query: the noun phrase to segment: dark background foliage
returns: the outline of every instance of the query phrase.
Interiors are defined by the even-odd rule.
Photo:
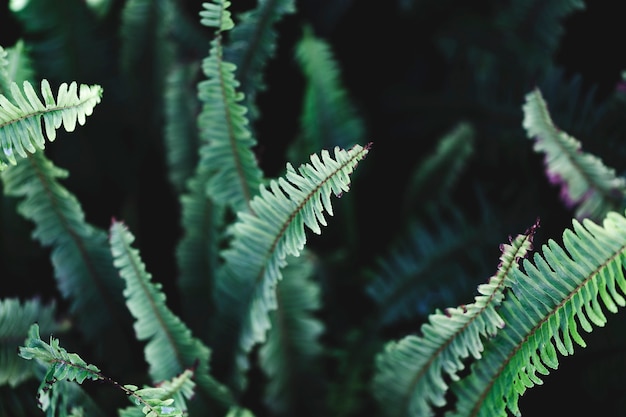
[[[558,200],[558,191],[545,180],[541,156],[534,154],[522,128],[522,96],[540,81],[522,66],[525,54],[492,31],[488,23],[507,2],[488,0],[397,1],[300,0],[298,13],[279,23],[279,52],[266,71],[268,90],[258,97],[262,118],[257,122],[258,156],[263,169],[270,178],[283,172],[287,147],[298,134],[303,80],[292,54],[305,22],[330,43],[341,68],[343,82],[366,124],[367,136],[362,142],[374,141],[374,147],[355,179],[355,214],[361,238],[354,249],[356,267],[373,266],[373,259],[383,254],[401,231],[405,221],[399,213],[410,172],[433,150],[437,140],[460,120],[468,120],[476,129],[475,152],[451,193],[455,204],[471,219],[480,219],[486,201],[499,241],[524,230],[540,216],[542,225],[535,242],[542,244],[549,238],[559,239],[561,231],[571,224],[572,213]],[[89,221],[106,229],[112,217],[124,219],[134,232],[148,268],[169,294],[176,294],[174,249],[179,236],[178,203],[166,177],[161,130],[162,117],[147,107],[133,106],[119,77],[118,52],[120,46],[117,32],[123,1],[114,1],[111,15],[89,33],[96,42],[75,47],[99,49],[68,67],[58,71],[53,57],[41,61],[40,76],[59,82],[73,80],[104,85],[104,99],[86,126],[48,146],[52,161],[71,172],[65,184],[80,200]],[[621,42],[626,36],[618,1],[595,0],[563,20],[564,33],[553,56],[553,63],[563,69],[562,88],[577,78],[583,95],[595,89],[594,100],[599,104],[611,99],[626,63]],[[620,397],[619,384],[602,384],[603,390],[595,389],[597,374],[591,370],[607,368],[606,381],[619,380],[608,359],[623,355],[625,346],[615,317],[606,329],[597,329],[588,340],[591,347],[570,360],[562,360],[561,369],[547,378],[547,386],[531,390],[521,402],[526,415],[542,415],[553,395],[566,391],[576,400],[571,411],[597,410],[611,397]],[[29,239],[30,225],[15,215],[12,201],[3,201],[0,243],[1,296],[59,298],[46,252]],[[462,60],[447,59],[438,42],[449,36],[491,46],[501,53],[502,82],[487,83],[491,91],[471,91],[470,80],[478,69],[464,67]],[[588,130],[565,121],[561,127],[580,139],[585,147],[623,174],[626,127],[617,115]],[[346,327],[357,324],[373,305],[355,286],[359,281],[347,279],[336,288],[336,299],[348,299],[353,305],[344,310]],[[23,33],[21,25],[9,15],[7,1],[0,1],[0,45],[10,48],[19,37],[38,43],[36,35]],[[323,255],[333,256],[343,241],[331,224],[327,233],[310,241],[313,248]],[[492,106],[481,104],[480,94],[501,98],[509,92],[509,108],[495,101]],[[234,12],[247,10],[255,1],[233,1]],[[202,1],[187,2],[188,13],[194,20]],[[393,338],[418,329],[414,327],[389,330]],[[488,257],[496,268],[499,247],[495,243]],[[97,132],[104,127],[114,133],[103,139]],[[173,295],[168,300],[176,310],[180,301]],[[559,121],[559,104],[555,105],[554,119]],[[147,95],[144,105],[160,98]]]

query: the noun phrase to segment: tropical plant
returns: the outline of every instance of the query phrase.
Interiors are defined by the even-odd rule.
[[[442,10],[461,6],[460,0],[407,2],[374,8],[380,22],[393,15],[389,36],[399,43],[404,30],[436,26],[430,37],[422,36],[399,57],[392,47],[368,52],[359,66],[346,59],[346,49],[368,44],[369,31],[334,22],[354,16],[351,10],[291,0],[247,2],[154,0],[57,1],[11,1],[10,13],[21,38],[0,48],[0,172],[2,194],[0,262],[7,284],[0,294],[0,415],[14,416],[316,416],[501,416],[550,407],[532,397],[558,385],[553,380],[571,369],[585,373],[587,398],[557,402],[562,413],[602,403],[607,415],[622,413],[621,397],[609,398],[623,372],[623,320],[617,315],[626,304],[626,203],[623,155],[625,90],[622,85],[601,97],[559,68],[553,56],[564,32],[563,18],[586,7],[580,0],[514,1],[449,16]],[[424,44],[440,67],[437,76],[416,72],[410,49]],[[361,84],[363,70],[376,75]],[[526,230],[507,239],[510,230]]]

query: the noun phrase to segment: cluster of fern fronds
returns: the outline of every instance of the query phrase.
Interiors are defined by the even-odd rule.
[[[0,294],[0,416],[361,416],[516,416],[535,405],[525,397],[535,385],[556,386],[552,379],[575,369],[584,393],[555,402],[560,412],[598,406],[618,414],[623,408],[610,389],[626,370],[623,355],[624,318],[618,314],[626,304],[626,180],[619,165],[626,133],[624,87],[599,98],[576,78],[566,79],[554,59],[567,15],[585,12],[582,0],[519,0],[447,16],[436,0],[378,5],[381,20],[392,16],[403,65],[393,65],[396,48],[366,44],[371,35],[339,5],[322,10],[306,1],[281,0],[253,2],[154,0],[12,0],[9,10],[20,32],[16,43],[0,46],[0,175],[2,193],[0,264],[5,284]],[[417,71],[422,45],[437,57],[436,76]],[[340,60],[349,48],[366,48],[361,67]],[[439,27],[427,36],[415,28],[436,17]],[[349,46],[332,39],[350,26]],[[562,362],[573,353],[580,362]]]

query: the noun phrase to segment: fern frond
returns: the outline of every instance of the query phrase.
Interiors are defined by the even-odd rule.
[[[169,391],[163,388],[147,388],[139,390],[134,385],[121,385],[115,381],[103,375],[98,367],[87,363],[77,353],[70,353],[60,346],[59,340],[51,336],[50,343],[44,342],[40,337],[38,324],[34,324],[29,328],[28,337],[23,345],[19,350],[19,355],[26,360],[35,360],[45,366],[47,370],[38,390],[38,399],[40,408],[50,417],[55,417],[58,408],[60,416],[71,415],[82,415],[81,411],[74,406],[68,415],[70,409],[72,397],[65,382],[74,382],[81,384],[86,380],[98,380],[112,384],[134,400],[137,406],[141,407],[143,415],[150,417],[182,417],[182,411],[177,407],[172,406],[174,399],[164,397]],[[182,387],[181,381],[177,381],[177,387]],[[176,385],[169,384],[170,389]],[[189,375],[183,375],[187,380]]]
[[[232,354],[236,354],[236,368],[234,377],[239,388],[245,383],[243,374],[248,367],[247,355],[255,344],[265,341],[266,333],[270,326],[268,313],[276,308],[275,286],[282,277],[280,269],[285,266],[287,255],[298,256],[304,247],[306,240],[305,225],[315,233],[321,233],[321,226],[326,225],[324,210],[332,216],[331,194],[338,196],[349,190],[350,176],[356,166],[368,153],[370,146],[356,145],[348,151],[335,148],[334,160],[328,151],[322,151],[321,158],[314,153],[311,157],[311,163],[301,165],[297,171],[288,163],[286,176],[270,182],[268,186],[260,188],[260,194],[251,201],[252,212],[239,212],[238,222],[232,227],[233,239],[231,247],[222,252],[225,264],[219,271],[216,293],[216,301],[220,309],[220,327],[231,326],[226,335],[217,336],[226,356],[217,360],[229,361]]]
[[[426,202],[438,201],[449,192],[455,182],[474,151],[474,129],[468,122],[461,122],[439,139],[435,151],[429,155],[420,163],[412,174],[407,186],[405,201],[405,215],[414,215],[417,209],[424,206]]]
[[[1,175],[5,195],[23,198],[17,208],[21,215],[35,224],[33,238],[39,240],[43,246],[52,248],[51,259],[61,295],[70,301],[70,312],[89,341],[96,344],[96,350],[105,349],[108,355],[114,354],[118,365],[128,353],[123,347],[124,334],[122,330],[129,321],[125,314],[121,295],[122,285],[112,264],[112,258],[108,248],[106,233],[87,223],[81,207],[75,196],[59,183],[59,179],[67,177],[67,172],[57,167],[42,154],[37,152],[19,164],[5,170]]]
[[[379,308],[378,316],[381,324],[386,325],[425,316],[436,308],[458,304],[460,296],[471,294],[475,285],[475,280],[469,272],[470,266],[477,266],[472,270],[483,271],[481,261],[485,259],[485,247],[491,240],[485,236],[484,230],[488,223],[472,225],[458,213],[452,212],[449,220],[439,216],[443,211],[441,206],[432,210],[438,214],[431,219],[434,227],[427,227],[423,222],[410,222],[406,236],[384,256],[378,259],[376,268],[369,272],[371,280],[366,290],[368,294],[377,304]],[[487,276],[488,270],[481,276]],[[488,225],[493,228],[493,221]]]
[[[199,72],[199,66],[195,64],[180,64],[173,67],[167,77],[164,95],[164,115],[165,119],[164,140],[168,169],[168,176],[171,184],[179,194],[184,191],[185,183],[193,174],[198,158],[198,149],[200,145],[198,135],[197,116],[200,110],[196,96],[196,86],[193,80]]]
[[[194,366],[199,387],[211,398],[218,400],[223,405],[230,405],[233,401],[226,389],[218,384],[209,374],[209,360],[210,350],[199,340],[193,337],[190,330],[186,326],[165,304],[165,295],[161,290],[160,285],[151,282],[151,275],[146,271],[137,249],[131,247],[134,237],[123,224],[113,221],[110,230],[110,245],[115,265],[126,284],[125,294],[128,308],[136,320],[134,326],[137,338],[147,342],[145,349],[145,358],[149,365],[149,372],[153,382],[157,383],[171,378]]]
[[[0,94],[9,94],[9,87],[11,79],[8,74],[8,67],[9,63],[8,59],[8,52],[0,45]]]
[[[11,82],[21,83],[25,80],[32,80],[34,75],[33,65],[27,53],[24,41],[22,40],[18,40],[13,47],[4,50],[5,54],[5,62],[1,65],[2,69],[0,69],[0,93],[10,98],[10,88]]]
[[[330,46],[327,42],[314,36],[310,27],[306,27],[302,37],[296,48],[296,57],[305,79],[306,84],[301,121],[301,137],[294,144],[291,150],[291,161],[300,161],[319,149],[330,148],[335,146],[344,147],[348,144],[361,141],[364,135],[365,130],[362,119],[360,118],[343,85],[339,68]]]
[[[240,86],[234,77],[235,67],[232,63],[224,61],[222,55],[222,31],[229,30],[234,24],[227,9],[229,2],[217,0],[213,3],[203,3],[202,24],[217,28],[208,57],[204,59],[202,67],[207,79],[198,84],[198,94],[203,106],[198,122],[201,139],[207,142],[200,150],[200,169],[210,169],[213,173],[207,185],[207,191],[217,204],[232,207],[233,211],[249,210],[249,202],[255,194],[261,182],[262,174],[251,149],[257,144],[250,132],[246,115],[247,109],[240,104],[244,96],[235,90]]]
[[[301,415],[305,408],[309,415],[320,415],[314,409],[320,396],[321,381],[316,372],[319,368],[322,350],[319,338],[324,329],[322,322],[313,317],[313,313],[321,307],[319,284],[311,279],[314,265],[306,256],[288,258],[287,265],[283,271],[283,278],[276,286],[276,310],[270,312],[271,327],[268,332],[267,340],[259,350],[259,364],[268,378],[265,399],[266,406],[277,416],[286,416]]]
[[[62,328],[54,319],[56,307],[54,303],[43,305],[37,298],[23,302],[11,297],[10,299],[0,300],[0,386],[7,384],[13,388],[33,375],[32,363],[23,361],[15,354],[18,348],[26,338],[30,326],[35,322],[39,323],[44,333],[51,333]]]
[[[268,62],[276,54],[277,35],[275,26],[284,16],[295,12],[295,0],[260,0],[256,8],[238,16],[237,24],[229,35],[229,43],[224,49],[224,56],[227,61],[232,63],[236,66],[235,75],[237,79],[241,84],[240,91],[244,94],[243,105],[249,109],[249,120],[256,120],[259,116],[259,111],[255,103],[257,94],[263,92],[266,88],[263,78],[264,70]],[[309,154],[323,147],[320,146],[312,150]]]
[[[626,283],[623,267],[626,250],[626,217],[611,211],[600,226],[587,218],[580,222],[573,220],[573,229],[564,230],[562,247],[551,239],[534,258],[523,262],[523,270],[515,270],[511,276],[512,292],[503,303],[500,311],[505,327],[487,345],[481,360],[472,365],[469,376],[451,387],[457,398],[456,409],[450,416],[483,416],[504,415],[507,409],[516,416],[520,415],[518,404],[519,397],[529,388],[542,383],[541,375],[548,375],[551,369],[558,368],[558,355],[570,355],[574,353],[574,343],[584,347],[585,342],[579,331],[591,332],[594,326],[603,326],[607,320],[603,308],[613,313],[625,305]]]
[[[206,196],[205,185],[209,177],[208,173],[199,173],[188,181],[188,191],[180,198],[182,227],[184,233],[176,248],[176,257],[179,273],[177,283],[183,303],[182,309],[185,321],[196,335],[206,341],[209,334],[210,321],[205,318],[214,313],[213,290],[216,272],[219,268],[219,247],[224,219],[224,208],[216,205]]]
[[[36,64],[37,74],[43,74],[50,80],[63,80],[67,77],[74,79],[103,79],[97,77],[110,74],[111,50],[110,38],[102,35],[107,32],[102,21],[90,10],[86,2],[79,2],[72,0],[59,0],[52,2],[45,0],[29,0],[27,1],[11,1],[9,6],[14,16],[21,24],[21,30],[30,56]]]
[[[511,1],[508,7],[502,8],[496,21],[505,38],[504,42],[508,47],[523,51],[518,55],[527,59],[526,66],[532,71],[543,68],[551,59],[564,31],[562,23],[563,19],[574,12],[585,8],[584,0],[562,0],[547,2],[536,0],[532,1],[522,0]]]
[[[428,321],[421,328],[421,336],[412,335],[386,345],[384,352],[380,353],[376,360],[376,373],[373,380],[373,392],[381,407],[381,411],[388,416],[433,416],[433,407],[443,407],[446,403],[445,395],[449,387],[444,374],[453,380],[459,379],[458,372],[464,369],[464,360],[471,355],[475,358],[480,358],[484,347],[482,339],[493,337],[501,330],[505,323],[496,310],[502,302],[504,289],[511,285],[511,276],[518,267],[518,262],[532,249],[532,238],[537,225],[533,225],[527,232],[512,239],[510,244],[501,245],[500,265],[495,275],[490,278],[488,283],[478,286],[479,293],[473,304],[448,309],[443,313],[439,311],[429,316]]]
[[[56,101],[48,81],[44,79],[41,83],[41,92],[44,99],[43,104],[31,84],[25,80],[23,84],[23,93],[15,83],[11,84],[10,89],[13,103],[5,95],[0,95],[0,144],[2,148],[0,155],[0,170],[10,164],[15,166],[18,158],[26,158],[29,153],[34,153],[45,147],[44,131],[49,141],[53,141],[56,137],[56,130],[63,126],[66,131],[70,132],[74,130],[77,124],[84,125],[87,116],[91,115],[95,106],[101,101],[102,89],[99,85],[88,86],[84,84],[78,86],[75,81],[70,84],[64,83],[60,85]]]
[[[526,96],[523,125],[526,130],[528,137],[535,140],[534,151],[545,153],[545,161],[546,173],[551,183],[559,185],[561,189],[561,198],[568,207],[576,207],[576,217],[579,219],[588,217],[597,221],[601,220],[607,212],[621,207],[626,197],[626,182],[622,177],[617,177],[614,170],[605,166],[599,158],[593,155],[583,152],[579,141],[558,129],[554,124],[550,116],[547,105],[537,88]]]

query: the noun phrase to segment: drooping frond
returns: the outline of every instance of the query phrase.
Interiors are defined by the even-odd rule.
[[[236,78],[241,84],[240,91],[244,94],[243,105],[249,109],[250,120],[258,119],[259,113],[256,103],[256,97],[258,93],[263,92],[266,88],[263,78],[265,68],[268,62],[276,54],[277,34],[275,26],[284,16],[295,12],[294,0],[260,0],[255,8],[238,16],[238,22],[229,36],[229,43],[224,49],[224,56],[227,61],[233,63],[236,67],[235,74]],[[321,148],[314,149],[311,153]]]
[[[322,350],[319,338],[324,329],[323,323],[312,315],[321,307],[319,284],[311,279],[314,265],[308,256],[290,257],[283,272],[283,279],[276,285],[276,310],[270,312],[271,327],[268,332],[266,343],[262,345],[259,351],[259,364],[269,380],[266,388],[265,403],[275,416],[320,415],[320,410],[316,410],[320,402],[321,392],[321,380],[319,376],[319,369]]]
[[[434,225],[430,227],[421,222],[410,222],[406,236],[383,257],[379,258],[375,269],[369,272],[372,279],[366,290],[368,294],[379,306],[378,318],[382,325],[389,325],[401,321],[424,317],[435,309],[460,303],[460,297],[470,295],[477,284],[476,277],[470,271],[485,272],[481,277],[487,276],[490,272],[484,266],[482,261],[486,258],[486,246],[492,242],[484,233],[488,221],[478,225],[472,225],[457,212],[452,212],[449,220],[439,215],[443,212],[442,207],[437,207],[431,220]],[[492,220],[488,226],[494,228]]]
[[[474,151],[474,129],[469,123],[461,122],[439,139],[435,151],[423,160],[412,174],[407,186],[405,202],[405,212],[408,216],[413,215],[428,202],[438,201],[442,197],[449,194],[452,187]]]
[[[101,101],[102,89],[99,85],[88,86],[84,84],[78,86],[75,81],[70,84],[62,83],[59,89],[56,101],[48,81],[44,79],[41,83],[41,92],[44,99],[43,104],[32,86],[28,81],[24,81],[22,91],[15,82],[10,85],[11,100],[6,95],[0,95],[0,144],[2,148],[0,155],[0,169],[9,165],[15,165],[18,158],[26,158],[29,153],[34,153],[45,147],[44,131],[48,141],[53,141],[56,137],[56,130],[63,126],[66,131],[70,132],[75,129],[77,123],[83,126],[87,116],[91,115],[95,106]]]
[[[533,149],[537,152],[545,153],[545,163],[546,173],[550,182],[561,187],[561,198],[567,206],[571,208],[576,207],[576,217],[579,219],[587,217],[597,221],[601,220],[608,211],[621,207],[626,197],[626,182],[622,177],[617,177],[614,170],[605,166],[599,158],[595,156],[582,151],[580,142],[555,126],[550,116],[547,105],[537,88],[526,96],[523,125],[527,132],[527,136],[535,141]]]
[[[325,41],[314,36],[311,28],[306,27],[302,37],[296,48],[296,57],[305,79],[306,85],[301,120],[301,137],[294,143],[290,153],[290,161],[301,161],[317,150],[336,146],[345,147],[349,144],[361,141],[364,135],[365,130],[362,119],[360,118],[343,85],[339,68],[329,44]]]
[[[68,382],[75,382],[80,385],[87,380],[97,380],[110,383],[121,390],[133,400],[146,417],[182,417],[182,410],[173,404],[175,399],[166,397],[165,394],[173,392],[164,388],[149,388],[138,390],[136,386],[130,385],[122,385],[103,375],[98,367],[87,363],[77,353],[69,353],[59,344],[59,340],[51,336],[50,343],[44,342],[40,337],[38,324],[33,324],[29,329],[27,339],[19,349],[19,355],[26,360],[34,360],[44,365],[47,369],[38,390],[38,399],[40,408],[47,413],[47,417],[57,417],[57,410],[60,416],[83,415],[82,411],[76,408],[77,404],[72,404],[73,396]],[[166,383],[167,388],[181,387],[182,382],[174,380],[178,384]],[[183,374],[181,377],[190,377]]]
[[[518,267],[519,260],[527,255],[532,246],[532,238],[537,225],[533,225],[525,234],[519,235],[508,244],[501,246],[500,264],[495,275],[490,278],[487,284],[483,284],[478,287],[479,294],[472,304],[448,309],[444,312],[439,311],[429,316],[428,321],[421,328],[421,336],[412,335],[387,344],[384,351],[378,355],[376,362],[376,371],[373,381],[373,392],[381,407],[381,411],[387,416],[432,416],[434,407],[443,407],[446,403],[446,393],[448,389],[447,377],[457,381],[459,377],[458,372],[464,369],[464,360],[470,356],[479,359],[484,348],[483,340],[495,336],[505,324],[497,311],[504,297],[503,293],[505,288],[511,285],[511,276]]]
[[[227,8],[230,2],[217,0],[213,3],[204,3],[201,15],[203,24],[216,29],[208,57],[204,59],[202,67],[207,79],[198,84],[198,94],[203,106],[198,121],[201,139],[207,143],[200,150],[199,170],[209,169],[212,173],[207,185],[207,191],[217,204],[231,207],[234,211],[249,210],[249,202],[256,193],[261,182],[262,174],[251,148],[257,144],[249,129],[246,114],[247,110],[241,103],[243,96],[237,89],[239,85],[234,76],[235,66],[223,59],[222,40],[222,32],[231,29],[234,25]]]
[[[127,300],[127,306],[136,321],[134,327],[138,340],[147,341],[145,348],[145,358],[149,365],[149,372],[153,382],[157,383],[172,378],[190,368],[194,368],[198,385],[209,398],[220,401],[220,406],[229,405],[233,402],[228,391],[217,383],[209,374],[209,360],[210,350],[199,340],[194,338],[187,326],[166,306],[165,295],[161,290],[160,285],[151,282],[151,276],[146,270],[137,250],[131,246],[134,237],[123,224],[113,221],[110,230],[110,243],[115,265],[126,284],[124,294]]]
[[[108,355],[116,356],[115,361],[118,365],[123,363],[123,358],[129,353],[123,347],[123,330],[130,319],[125,313],[121,294],[122,285],[112,264],[112,258],[108,248],[106,233],[87,223],[81,207],[75,196],[59,183],[59,179],[67,177],[67,172],[55,166],[40,152],[29,157],[16,166],[10,167],[1,174],[5,195],[22,198],[17,208],[21,215],[35,224],[33,238],[39,240],[43,246],[52,248],[51,259],[61,296],[69,300],[71,314],[89,341],[95,343],[96,351],[106,350]]]
[[[611,211],[600,226],[587,218],[580,222],[573,220],[573,230],[567,228],[563,234],[563,248],[551,239],[534,258],[523,262],[523,270],[515,270],[511,277],[512,291],[502,305],[500,311],[505,327],[487,345],[481,360],[472,365],[470,375],[451,387],[457,398],[456,411],[449,416],[484,416],[505,415],[507,410],[519,417],[518,399],[527,389],[543,383],[541,377],[558,367],[558,355],[570,355],[574,353],[574,343],[585,347],[585,342],[579,332],[579,328],[591,333],[593,326],[603,326],[607,320],[603,309],[613,313],[625,305],[626,283],[623,267],[626,250],[626,217]]]
[[[22,303],[17,299],[11,298],[0,301],[0,386],[7,384],[13,388],[33,375],[32,363],[24,361],[16,355],[17,350],[26,338],[30,326],[37,321],[41,327],[43,332],[47,334],[63,329],[55,320],[55,313],[56,307],[54,303],[44,305],[37,299],[28,300]]]
[[[232,228],[233,239],[231,247],[222,252],[225,264],[218,274],[216,301],[220,309],[219,332],[216,338],[222,346],[220,351],[225,357],[218,357],[218,361],[231,361],[234,353],[237,367],[231,375],[240,388],[245,382],[243,374],[248,367],[247,355],[255,344],[265,341],[266,333],[270,326],[269,312],[276,308],[275,286],[282,277],[280,269],[285,266],[287,255],[298,256],[304,247],[306,240],[305,225],[315,233],[321,233],[321,226],[326,225],[324,210],[332,216],[331,194],[338,196],[349,190],[350,175],[356,166],[368,153],[370,146],[356,145],[348,150],[335,148],[334,159],[326,149],[320,155],[312,154],[310,163],[301,165],[297,171],[288,163],[286,176],[271,181],[267,187],[260,187],[260,194],[249,203],[253,212],[239,212],[239,218]]]

